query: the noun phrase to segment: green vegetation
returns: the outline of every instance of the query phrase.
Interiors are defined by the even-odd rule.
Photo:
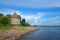
[[[5,25],[3,26],[10,24],[10,19],[7,17],[0,17],[0,25]]]
[[[20,26],[30,26],[30,24],[28,22],[27,24],[25,18],[22,19],[20,15],[18,15],[20,19],[20,24],[21,22]],[[19,24],[18,23],[18,25],[19,25]]]
[[[22,24],[17,24],[15,25],[11,24],[10,17],[11,19],[11,15],[10,14],[4,15],[1,13],[0,14],[0,29],[4,28],[8,28],[12,26],[30,26],[29,23],[26,23],[26,20],[21,18],[21,17],[22,16],[18,15],[20,19],[20,23]]]
[[[1,13],[0,14],[0,29],[8,28],[10,25],[10,18],[9,18],[5,16]]]
[[[0,17],[4,16],[1,12],[0,14]]]
[[[29,24],[25,22],[27,21],[24,19],[21,20],[21,25],[25,26],[29,26]]]
[[[5,16],[10,18],[11,16],[12,15],[8,14]]]

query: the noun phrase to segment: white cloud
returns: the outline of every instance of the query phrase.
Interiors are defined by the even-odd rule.
[[[56,17],[49,19],[45,21],[45,25],[60,25],[60,16],[56,16]]]
[[[44,7],[42,8],[47,7],[60,7],[60,0],[0,0],[0,4],[2,4],[10,6],[20,7],[33,8],[39,8]]]
[[[30,15],[24,17],[27,19],[37,19],[41,18],[44,14],[45,13],[40,13],[40,12],[34,15]]]
[[[11,9],[2,9],[1,11],[0,9],[0,13],[1,13],[5,14],[3,15],[10,14],[12,15],[15,11],[18,15],[22,15],[20,11],[15,10]]]
[[[42,19],[40,18],[45,14],[43,13],[39,13],[41,12],[38,13],[34,15],[28,15],[23,17],[28,21],[26,22],[30,22],[30,24],[35,25],[33,24],[38,24],[38,20]]]

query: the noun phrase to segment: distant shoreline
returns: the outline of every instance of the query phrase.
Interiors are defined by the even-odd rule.
[[[60,26],[54,26],[44,25],[40,26],[36,25],[31,26],[34,27],[60,27]]]

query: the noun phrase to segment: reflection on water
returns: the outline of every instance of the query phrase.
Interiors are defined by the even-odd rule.
[[[24,38],[21,40],[60,40],[60,27],[39,27],[40,29],[28,35]]]

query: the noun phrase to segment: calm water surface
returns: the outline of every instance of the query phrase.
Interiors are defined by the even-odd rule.
[[[60,27],[37,27],[40,28],[40,29],[36,31],[31,33],[29,35],[25,35],[27,36],[22,39],[23,40],[60,40]]]

